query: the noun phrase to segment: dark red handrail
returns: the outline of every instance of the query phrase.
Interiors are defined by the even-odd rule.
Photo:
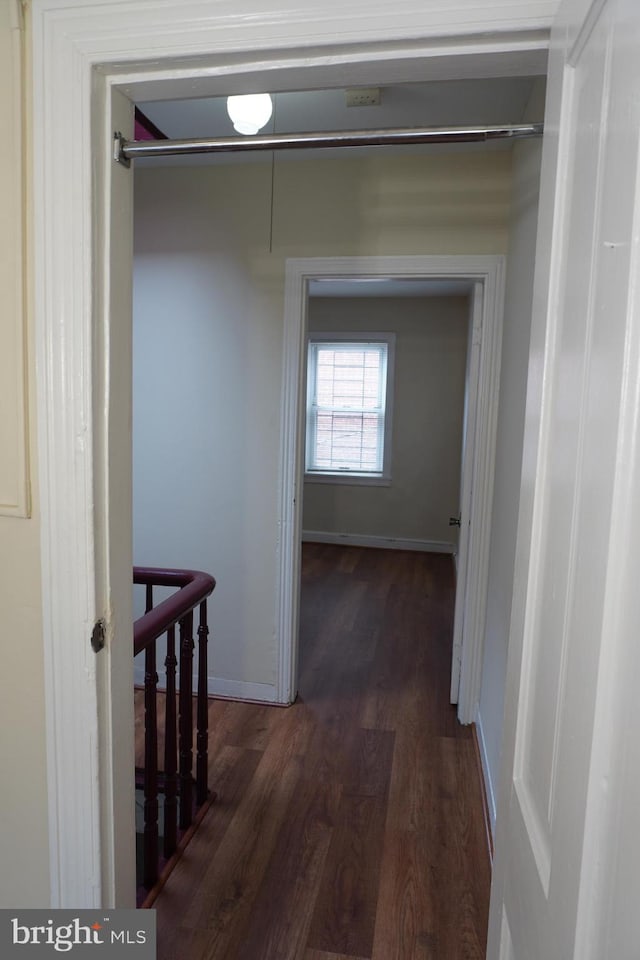
[[[177,588],[177,592],[163,601],[157,606],[136,620],[134,624],[134,657],[138,654],[180,620],[213,592],[217,581],[211,576],[201,571],[164,568],[133,567],[133,584],[152,586],[167,586]]]

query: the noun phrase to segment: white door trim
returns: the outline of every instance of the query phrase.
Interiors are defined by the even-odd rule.
[[[346,7],[340,0],[285,0],[277,10],[249,1],[241,6],[234,0],[33,0],[28,9],[32,102],[33,306],[36,346],[36,404],[41,528],[51,895],[51,907],[86,907],[112,902],[119,894],[102,871],[112,857],[110,831],[102,832],[103,796],[113,792],[116,774],[100,762],[108,720],[98,719],[99,681],[89,638],[95,618],[122,609],[122,598],[102,581],[100,561],[108,547],[96,535],[95,513],[103,504],[95,500],[94,415],[109,416],[109,324],[121,316],[111,304],[110,271],[99,224],[109,231],[108,178],[100,161],[110,123],[111,88],[116,87],[132,99],[237,91],[249,72],[257,84],[293,89],[342,83],[411,80],[420,69],[421,79],[543,72],[550,25],[558,0],[524,0],[506,5],[500,0],[478,6],[477,0],[405,0],[391,7],[381,0],[359,1]],[[128,645],[130,636],[125,632],[111,640]],[[102,353],[96,331],[105,332]],[[97,606],[103,596],[109,609]]]
[[[46,19],[47,10],[33,7],[33,186],[34,310],[37,376],[36,381],[42,572],[43,637],[44,646],[51,907],[101,905],[101,853],[97,689],[97,659],[88,642],[96,614],[95,556],[93,500],[92,347],[92,253],[91,164],[90,67]],[[62,159],[49,137],[55,137],[60,102],[74,119],[75,145]],[[63,99],[56,103],[54,89]]]
[[[467,577],[469,570],[469,548],[471,532],[472,501],[474,485],[474,462],[476,415],[479,371],[482,339],[482,326],[484,303],[484,291],[482,283],[476,282],[473,289],[469,322],[469,341],[467,351],[467,368],[465,388],[465,415],[463,445],[463,458],[461,466],[460,510],[461,521],[456,562],[456,590],[454,616],[450,698],[452,704],[459,704],[465,617],[467,610]],[[478,689],[478,703],[480,693]]]
[[[469,396],[469,421],[473,434],[473,453],[471,469],[473,475],[467,562],[468,573],[464,599],[465,608],[458,707],[458,717],[463,724],[476,720],[480,692],[493,490],[504,293],[504,256],[457,256],[429,256],[296,258],[288,260],[286,270],[281,443],[279,605],[277,624],[279,643],[277,702],[290,703],[295,697],[297,686],[297,640],[301,531],[301,485],[303,481],[304,384],[306,315],[308,283],[311,279],[371,277],[438,279],[470,279],[481,287],[476,335],[480,342],[477,390]]]

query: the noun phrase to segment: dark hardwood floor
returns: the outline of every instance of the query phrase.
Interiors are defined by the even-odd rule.
[[[471,729],[459,726],[448,698],[454,592],[452,561],[448,556],[308,544],[304,547],[301,617],[300,694],[290,709],[220,701],[210,701],[210,785],[219,795],[157,901],[158,960],[477,960],[484,957],[490,876],[481,794]]]

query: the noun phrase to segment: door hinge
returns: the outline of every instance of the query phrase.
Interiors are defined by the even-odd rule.
[[[104,619],[99,619],[94,626],[91,637],[91,646],[94,652],[97,653],[101,651],[105,647],[106,628],[106,624]]]

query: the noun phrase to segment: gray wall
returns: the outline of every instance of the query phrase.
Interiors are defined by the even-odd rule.
[[[457,542],[447,518],[458,511],[469,304],[467,297],[375,298],[348,298],[316,297],[309,300],[308,322],[309,332],[365,332],[388,331],[396,334],[392,453],[392,480],[390,486],[373,486],[307,481],[304,486],[303,530],[427,541],[438,543]]]

